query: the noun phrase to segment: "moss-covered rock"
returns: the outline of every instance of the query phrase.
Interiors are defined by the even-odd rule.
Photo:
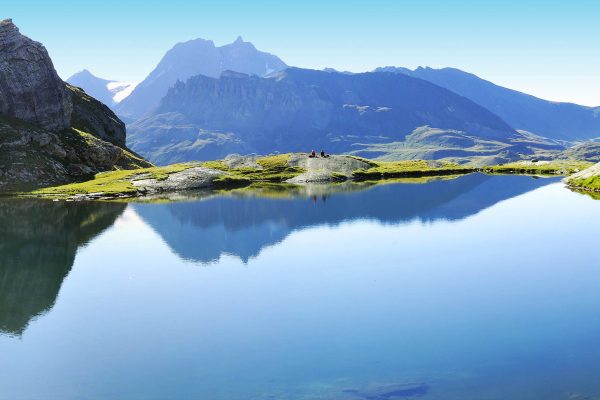
[[[597,163],[582,171],[572,175],[565,180],[568,186],[575,189],[593,192],[600,192],[600,163]]]

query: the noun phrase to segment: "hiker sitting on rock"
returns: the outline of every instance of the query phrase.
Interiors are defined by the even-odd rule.
[[[325,150],[321,150],[321,153],[320,154],[322,158],[327,158],[330,156],[328,155],[323,151]]]
[[[309,156],[309,158],[316,158],[316,154],[315,150],[312,150]]]

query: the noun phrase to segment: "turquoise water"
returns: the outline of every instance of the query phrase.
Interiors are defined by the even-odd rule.
[[[0,205],[0,399],[369,399],[378,400],[420,397],[427,399],[600,399],[600,254],[597,250],[597,226],[600,219],[600,202],[565,189],[558,180],[470,175],[458,179],[421,184],[395,184],[366,187],[311,188],[309,192],[265,197],[243,191],[225,195],[199,193],[170,204],[57,203],[4,200]]]

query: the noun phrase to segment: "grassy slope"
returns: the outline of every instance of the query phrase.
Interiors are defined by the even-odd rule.
[[[374,180],[404,177],[427,176],[435,176],[462,174],[476,171],[471,167],[463,166],[453,163],[444,161],[440,162],[430,162],[422,160],[393,161],[387,162],[377,162],[369,160],[364,160],[372,164],[371,168],[364,170],[358,170],[353,173],[353,177],[358,180]]]
[[[542,163],[518,162],[500,165],[484,167],[482,171],[487,173],[508,174],[529,174],[552,175],[568,175],[585,169],[592,165],[592,163],[583,161],[563,161],[559,160],[557,161]]]
[[[75,183],[54,187],[39,189],[30,193],[34,195],[69,196],[79,194],[104,193],[108,195],[129,194],[134,194],[137,190],[132,182],[138,179],[144,179],[153,178],[158,180],[162,180],[167,178],[169,174],[182,171],[200,165],[197,163],[186,163],[184,164],[177,164],[165,167],[155,167],[131,170],[124,170],[105,172],[97,174],[93,180],[79,183]]]
[[[27,169],[34,172],[35,181],[8,181],[0,184],[3,193],[10,193],[16,191],[28,190],[45,185],[55,185],[79,179],[86,179],[84,175],[70,176],[68,172],[71,165],[79,165],[88,166],[93,163],[91,155],[95,149],[113,145],[103,141],[89,133],[75,128],[66,129],[58,132],[49,132],[29,123],[13,118],[5,116],[0,116],[0,169],[11,170],[18,170],[18,165],[27,166],[21,169]],[[150,163],[123,147],[122,154],[115,164],[114,169],[137,169],[153,166]],[[56,148],[61,149],[67,154],[75,154],[79,157],[59,157],[49,151],[35,140],[27,139],[30,134],[35,138],[50,138],[49,143]]]
[[[215,183],[221,186],[241,186],[255,182],[283,182],[304,172],[302,168],[288,166],[289,154],[282,154],[280,155],[275,155],[258,158],[256,161],[263,169],[251,168],[248,167],[229,169],[224,162],[220,161],[207,162],[202,165],[207,167],[222,170],[229,174],[218,178]]]
[[[205,167],[223,171],[225,173],[215,181],[216,185],[222,187],[234,187],[247,185],[253,182],[281,182],[305,172],[300,168],[287,166],[289,155],[284,155],[268,156],[257,159],[257,162],[263,169],[251,168],[237,168],[231,169],[222,161],[195,162],[178,164],[162,167],[155,167],[130,170],[123,170],[100,173],[96,175],[94,179],[89,181],[35,190],[30,194],[57,197],[64,197],[81,194],[103,193],[107,195],[134,194],[138,191],[132,182],[141,179],[150,179],[164,180],[171,174],[195,167]]]

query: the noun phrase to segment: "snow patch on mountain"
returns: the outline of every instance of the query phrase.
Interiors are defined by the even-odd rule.
[[[130,95],[137,85],[137,83],[115,82],[111,82],[107,84],[107,88],[113,95],[112,99],[115,104],[119,103]]]

